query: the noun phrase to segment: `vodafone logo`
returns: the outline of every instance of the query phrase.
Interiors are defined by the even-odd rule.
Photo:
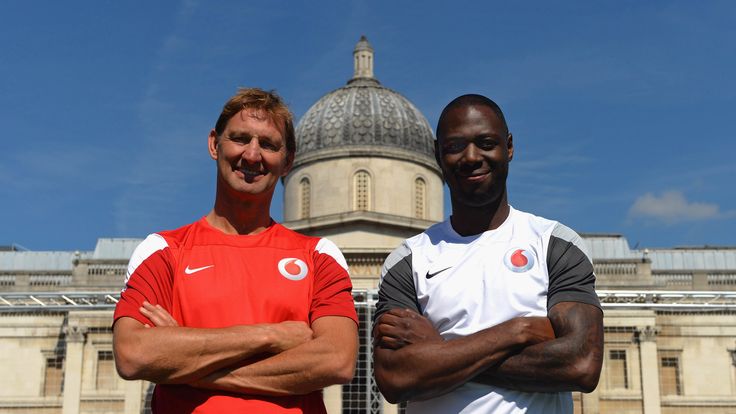
[[[534,265],[534,255],[530,251],[516,247],[507,251],[504,257],[504,263],[508,269],[516,273],[521,273],[530,270]]]
[[[305,262],[299,259],[295,258],[283,258],[278,263],[278,269],[280,274],[284,277],[290,280],[296,281],[301,280],[306,277],[308,272],[308,268]]]

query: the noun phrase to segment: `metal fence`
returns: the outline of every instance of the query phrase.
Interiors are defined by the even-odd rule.
[[[736,413],[736,292],[701,291],[697,292],[600,290],[599,294],[606,314],[604,364],[598,388],[591,394],[574,393],[575,413],[641,413],[658,412],[664,414]],[[0,363],[5,375],[0,378],[0,413],[58,413],[69,403],[75,408],[72,412],[97,413],[150,412],[151,384],[144,382],[127,382],[120,379],[114,369],[110,324],[113,308],[118,298],[117,294],[106,292],[77,292],[73,293],[0,293]],[[359,321],[359,354],[354,380],[341,388],[341,413],[368,413],[372,414],[402,412],[404,408],[386,404],[378,391],[373,375],[372,356],[372,322],[377,296],[375,291],[357,290],[354,295]]]

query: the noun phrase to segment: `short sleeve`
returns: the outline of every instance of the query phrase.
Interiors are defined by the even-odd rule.
[[[313,261],[315,265],[314,285],[312,303],[309,317],[310,323],[323,316],[342,316],[347,317],[358,323],[354,302],[352,296],[352,286],[349,276],[347,264],[342,254],[335,244],[326,239],[320,239],[313,252]]]
[[[154,304],[159,304],[170,312],[171,310],[174,267],[171,251],[163,238],[156,233],[147,237],[135,250],[131,257],[125,282],[125,286],[122,290],[120,299],[116,306],[114,314],[114,322],[123,317],[131,317],[144,324],[152,325],[151,321],[140,313],[139,309],[145,301]]]
[[[600,307],[600,302],[595,291],[595,276],[593,266],[583,240],[579,235],[569,228],[558,223],[553,230],[550,237],[547,255],[549,282],[547,308],[549,309],[561,302],[580,302]]]
[[[404,242],[399,247],[390,254],[385,261],[382,270],[381,280],[379,286],[379,297],[374,315],[374,321],[378,319],[383,313],[395,308],[408,309],[421,313],[420,307],[417,298],[413,275],[412,266],[411,250]]]

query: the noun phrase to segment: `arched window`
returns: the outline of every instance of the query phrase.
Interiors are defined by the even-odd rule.
[[[300,195],[300,219],[306,219],[310,217],[310,207],[311,185],[309,180],[307,177],[303,177],[300,181],[299,185]]]
[[[353,185],[354,191],[354,210],[362,210],[366,211],[370,209],[370,196],[371,178],[368,172],[363,170],[361,170],[355,173]]]
[[[424,219],[426,210],[426,181],[422,178],[416,178],[414,185],[414,199],[415,203],[414,216],[416,218]]]

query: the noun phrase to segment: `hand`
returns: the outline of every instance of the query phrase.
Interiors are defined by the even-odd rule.
[[[307,323],[299,321],[285,321],[277,324],[264,325],[273,336],[271,343],[270,352],[275,353],[279,353],[302,344],[313,339],[313,332]]]
[[[386,348],[393,349],[400,349],[407,345],[416,343],[434,341],[442,341],[444,340],[427,318],[413,311],[406,309],[392,309],[380,317],[377,324],[374,329],[374,345],[380,345]]]
[[[146,301],[144,301],[142,307],[138,310],[153,323],[155,327],[179,327],[178,323],[164,308],[159,305],[153,305]],[[152,327],[148,324],[143,325],[147,328]]]
[[[517,317],[503,323],[504,325],[508,325],[508,329],[510,329],[512,334],[519,338],[522,338],[525,345],[527,346],[554,339],[556,336],[550,321],[547,317]]]

